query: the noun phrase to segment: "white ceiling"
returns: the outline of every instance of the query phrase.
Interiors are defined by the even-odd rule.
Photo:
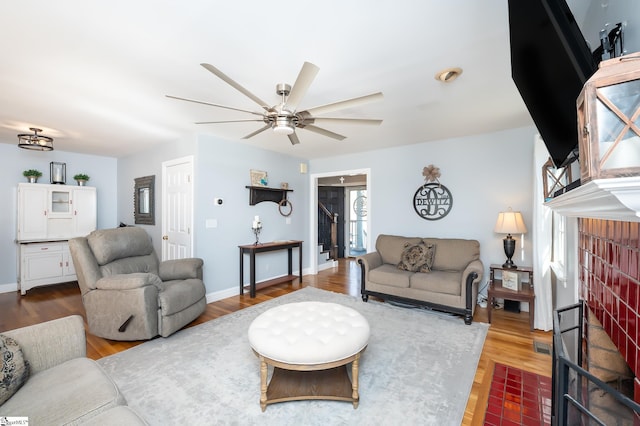
[[[17,144],[16,135],[36,126],[55,139],[56,150],[120,157],[148,149],[155,144],[193,140],[195,133],[211,134],[236,143],[245,143],[307,159],[503,130],[533,124],[510,76],[507,0],[327,0],[312,2],[285,0],[274,2],[251,0],[218,1],[206,0],[114,0],[97,2],[82,0],[22,0],[5,4],[0,15],[0,44],[3,55],[0,71],[0,142]],[[321,69],[298,109],[304,109],[381,91],[385,100],[329,114],[333,117],[383,118],[381,126],[344,125],[325,127],[348,137],[341,142],[298,128],[301,145],[292,146],[287,137],[264,132],[247,141],[241,138],[262,126],[258,123],[195,125],[195,121],[254,118],[248,114],[168,99],[167,94],[257,111],[261,108],[198,64],[211,63],[260,98],[277,105],[276,83],[293,83],[304,61],[312,62]],[[433,77],[439,70],[456,66],[464,69],[462,76],[452,84],[442,84]]]

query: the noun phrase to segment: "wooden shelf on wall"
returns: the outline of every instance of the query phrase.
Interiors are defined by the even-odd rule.
[[[252,205],[265,201],[270,201],[279,204],[283,200],[287,200],[287,192],[294,192],[290,189],[274,188],[254,186],[246,186],[249,190],[249,204]]]

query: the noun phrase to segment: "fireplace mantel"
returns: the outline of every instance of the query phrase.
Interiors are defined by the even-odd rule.
[[[565,216],[615,220],[620,221],[640,222],[640,175],[631,177],[615,178],[593,180],[553,199],[544,204],[560,214]]]

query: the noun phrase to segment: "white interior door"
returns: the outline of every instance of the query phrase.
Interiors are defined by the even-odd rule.
[[[162,260],[168,260],[192,257],[193,245],[193,156],[169,161],[163,163],[162,196],[163,239],[162,244]]]

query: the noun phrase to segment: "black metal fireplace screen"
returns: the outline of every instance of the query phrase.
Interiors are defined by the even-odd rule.
[[[592,425],[637,424],[640,414],[640,405],[611,385],[611,382],[606,383],[585,369],[588,364],[584,358],[585,339],[585,303],[581,300],[580,302],[554,311],[553,360],[552,425]]]

